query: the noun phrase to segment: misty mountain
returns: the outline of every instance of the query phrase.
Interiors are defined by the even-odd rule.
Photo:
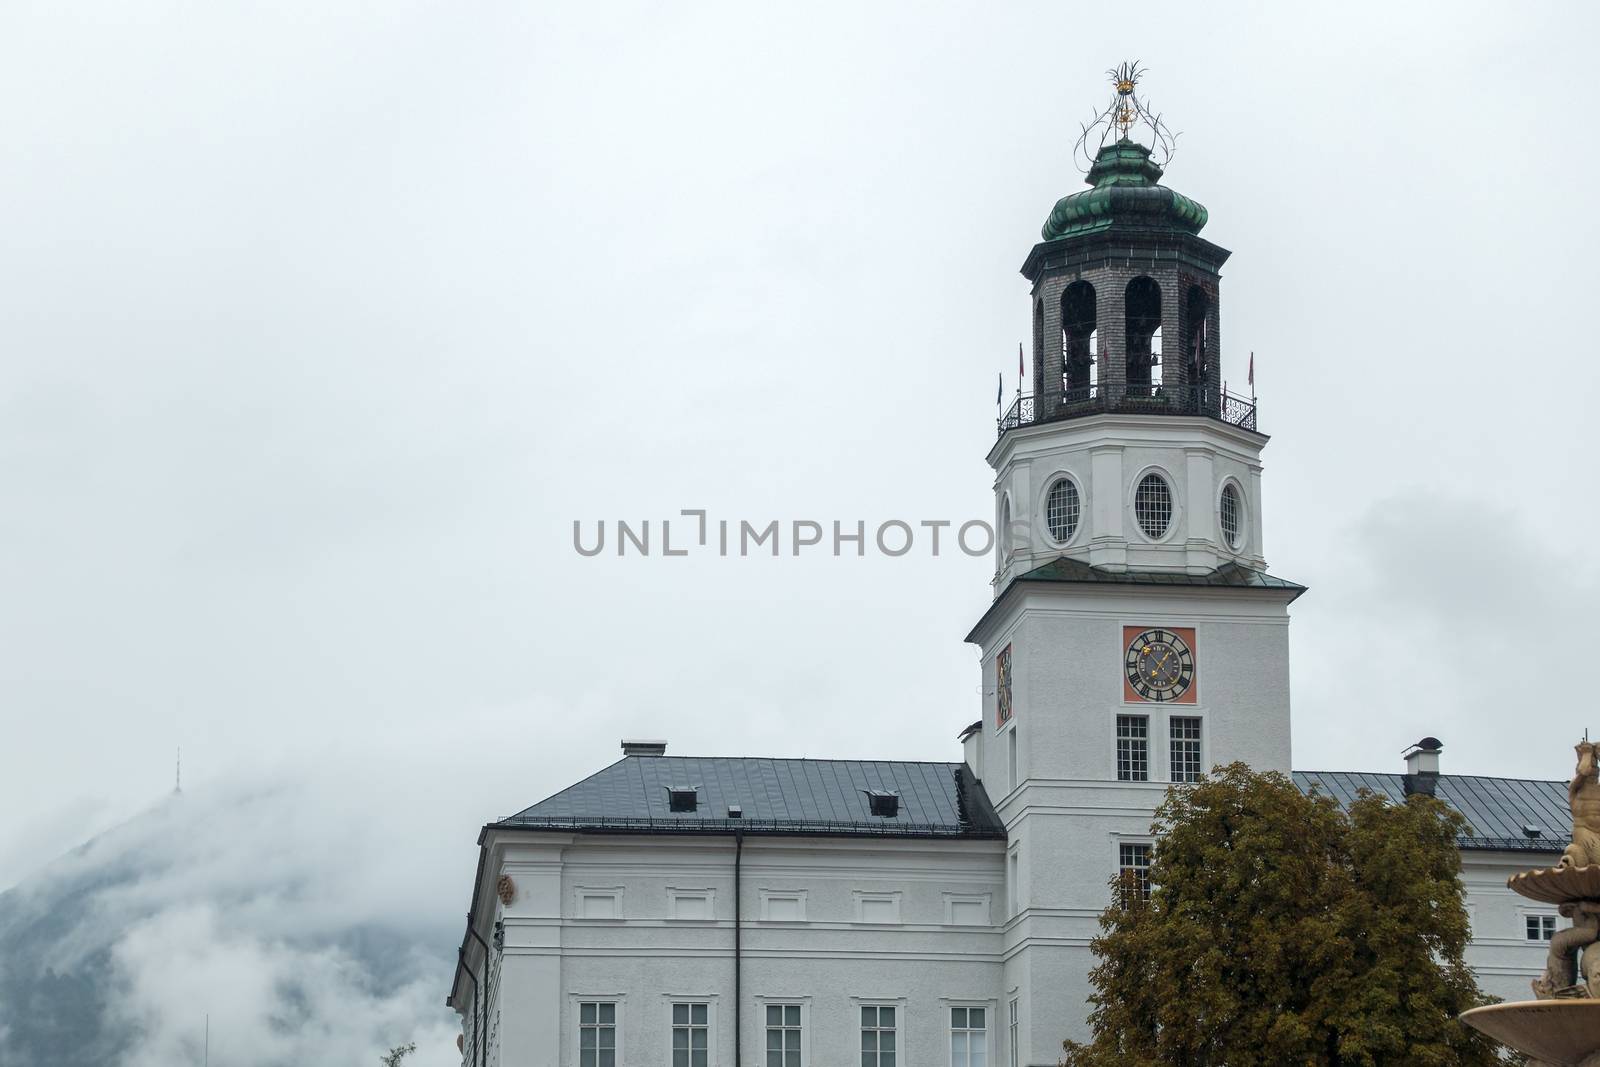
[[[358,819],[301,787],[173,795],[151,809],[75,849],[0,897],[0,1067],[166,1067],[203,1062],[208,1015],[212,1065],[374,1064],[378,1053],[397,1043],[417,1041],[419,1063],[453,1063],[456,1024],[442,1002],[453,960],[456,928],[383,885],[408,864],[403,853],[382,864],[365,859]]]

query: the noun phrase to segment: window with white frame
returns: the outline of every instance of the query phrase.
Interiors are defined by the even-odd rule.
[[[1009,911],[1011,915],[1019,914],[1022,909],[1023,898],[1020,875],[1020,854],[1019,849],[1013,849],[1008,856],[1008,898],[1010,906]]]
[[[577,917],[584,919],[617,919],[622,917],[622,890],[613,888],[579,888],[577,892]]]
[[[797,1004],[767,1004],[765,1012],[766,1044],[766,1067],[801,1067],[802,1031],[801,1006]]]
[[[1138,523],[1143,533],[1152,540],[1158,540],[1166,535],[1172,519],[1174,510],[1171,490],[1164,478],[1157,473],[1149,473],[1139,482],[1135,495],[1135,512]]]
[[[1148,899],[1150,895],[1150,880],[1149,875],[1152,847],[1149,843],[1138,843],[1124,842],[1119,844],[1119,873],[1124,891],[1135,893],[1141,899]]]
[[[802,922],[805,918],[805,891],[786,891],[762,890],[760,893],[761,917],[764,921],[785,922]]]
[[[672,1004],[672,1067],[708,1067],[709,1045],[709,1005],[702,1002],[680,1002]]]
[[[951,1067],[987,1067],[987,1054],[986,1009],[981,1007],[951,1007],[950,1014]]]
[[[945,903],[945,922],[951,925],[963,925],[986,926],[990,924],[990,894],[977,894],[967,895],[946,893],[944,897]]]
[[[1019,1000],[1014,998],[1009,1001],[1009,1067],[1020,1067],[1019,1040]]]
[[[854,895],[856,922],[894,924],[900,922],[900,893],[866,893],[857,891]]]
[[[897,1067],[897,1008],[891,1005],[862,1005],[861,1010],[861,1067]]]
[[[1201,736],[1201,721],[1200,717],[1176,716],[1169,719],[1170,758],[1171,780],[1176,783],[1193,783],[1199,781],[1202,773]]]
[[[1242,509],[1237,488],[1230,482],[1224,486],[1219,501],[1219,519],[1225,542],[1229,548],[1237,550],[1241,543],[1241,515]]]
[[[1116,745],[1117,775],[1118,781],[1149,781],[1149,754],[1148,717],[1139,715],[1118,715],[1117,720]]]
[[[1020,728],[1014,726],[1009,732],[1007,741],[1009,776],[1009,785],[1011,790],[1015,790],[1020,784],[1019,775],[1017,730]]]
[[[579,1067],[616,1067],[617,1003],[610,1001],[580,1001],[579,1006]]]
[[[1552,940],[1556,932],[1557,926],[1557,916],[1549,914],[1530,914],[1525,917],[1525,935],[1527,940],[1545,942]]]
[[[670,889],[670,918],[678,920],[695,920],[704,921],[713,919],[713,895],[711,890]]]
[[[1080,510],[1080,499],[1076,485],[1070,478],[1061,477],[1052,485],[1047,494],[1046,511],[1047,527],[1052,538],[1059,544],[1064,544],[1072,539],[1078,527]]]

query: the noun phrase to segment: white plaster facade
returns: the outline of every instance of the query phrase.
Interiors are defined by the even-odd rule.
[[[749,1064],[763,1063],[765,1006],[798,1005],[802,1013],[802,1067],[860,1062],[860,1007],[894,1005],[900,1064],[948,1064],[946,1019],[950,1005],[983,1007],[990,1063],[1003,1063],[1004,842],[828,840],[749,837],[743,840],[740,873],[743,1047]],[[734,837],[610,836],[512,833],[485,838],[490,871],[505,872],[516,885],[510,905],[494,893],[498,875],[483,880],[476,906],[504,929],[485,1062],[508,1067],[548,1067],[578,1063],[577,1006],[586,1000],[616,1003],[618,1064],[671,1064],[671,1007],[677,1002],[709,1005],[709,1067],[734,1065]],[[710,918],[674,919],[677,894],[710,890]],[[584,918],[585,892],[618,892],[620,910],[614,918]],[[454,1003],[468,1021],[465,1046],[474,1046],[472,986],[458,974]],[[770,919],[764,902],[799,897],[801,908]],[[893,904],[889,914],[863,908],[863,904]],[[468,965],[481,968],[481,950],[468,955]]]
[[[1049,777],[1036,773],[1031,754],[1021,782],[996,801],[1014,836],[1009,842],[745,837],[740,873],[743,1063],[764,1065],[764,1008],[771,1004],[802,1008],[803,1067],[858,1062],[862,1005],[894,1005],[899,1067],[951,1067],[949,1010],[956,1005],[983,1007],[988,1064],[1055,1065],[1063,1038],[1086,1036],[1089,942],[1117,866],[1119,841],[1148,841],[1149,814],[1166,783],[1110,783],[1105,776]],[[488,1043],[479,1054],[473,985],[458,973],[452,1001],[464,1020],[464,1063],[512,1067],[574,1067],[579,1064],[577,1011],[584,1000],[617,1004],[617,1065],[671,1065],[671,1009],[678,1002],[708,1005],[709,1067],[734,1065],[734,840],[731,836],[673,837],[490,831],[484,839],[484,870],[475,904],[479,933],[493,945],[496,924],[503,930],[503,949],[489,953]],[[1555,914],[1506,890],[1507,875],[1556,858],[1481,851],[1466,854],[1464,878],[1474,934],[1468,957],[1487,993],[1520,999],[1544,965],[1545,944],[1527,939],[1526,916]],[[1008,733],[1028,726],[1022,705],[1009,728],[968,738],[968,751],[992,767]],[[483,951],[469,938],[466,967],[483,976]],[[502,904],[494,889],[502,872],[515,884],[510,904]],[[773,919],[767,907],[777,897],[800,906]],[[892,912],[863,912],[863,901],[892,902]],[[598,915],[594,898],[616,902],[609,918]],[[1040,765],[1066,758],[1064,752],[1040,752]]]
[[[1554,866],[1559,860],[1559,848],[1543,855],[1520,852],[1464,852],[1462,877],[1466,889],[1472,940],[1465,955],[1484,993],[1507,1000],[1531,1000],[1530,984],[1544,969],[1548,943],[1529,939],[1526,920],[1530,916],[1543,917],[1557,929],[1566,928],[1571,922],[1558,917],[1554,907],[1523,898],[1506,887],[1510,875],[1532,868]]]
[[[964,760],[983,785],[1007,832],[1005,841],[747,836],[675,836],[485,830],[474,917],[484,943],[502,939],[485,968],[481,943],[469,938],[451,998],[464,1020],[464,1063],[514,1067],[583,1067],[579,1018],[584,1002],[613,1005],[615,1065],[672,1067],[673,1005],[705,1005],[708,1067],[761,1067],[768,1063],[765,1011],[773,1005],[799,1009],[800,1067],[860,1063],[862,1007],[893,1007],[895,1067],[972,1067],[952,1053],[952,1008],[982,1008],[983,1065],[1055,1065],[1064,1038],[1087,1038],[1090,944],[1121,860],[1120,845],[1147,842],[1154,810],[1173,777],[1167,741],[1173,716],[1199,721],[1201,767],[1241,760],[1256,769],[1290,772],[1291,743],[1288,608],[1299,588],[1018,580],[1032,568],[1065,555],[1104,570],[1202,576],[1227,563],[1262,570],[1261,436],[1200,417],[1100,415],[1013,430],[992,450],[997,517],[1011,511],[1019,533],[997,557],[997,599],[969,637],[982,650],[981,726],[964,737]],[[1465,874],[1474,938],[1468,957],[1488,993],[1521,997],[1543,966],[1545,944],[1527,937],[1526,916],[1544,912],[1504,889],[1509,873],[1556,859],[1522,852],[1467,852]],[[1192,704],[1132,701],[1122,685],[1126,627],[1191,628],[1198,665]],[[1168,477],[1175,498],[1171,533],[1153,542],[1137,528],[1132,487],[1151,469]],[[1076,480],[1081,506],[1079,529],[1064,545],[1043,539],[1045,494],[1062,475]],[[1131,713],[1148,723],[1149,780],[1118,781],[1116,720]],[[1229,483],[1242,494],[1245,533],[1234,547],[1218,534],[1217,497]],[[996,656],[1007,647],[1011,658],[1011,718],[998,721]],[[487,1041],[478,1046],[478,1004],[467,971],[487,982]],[[741,990],[735,994],[735,899],[740,915]],[[495,892],[501,874],[515,885],[508,905]]]

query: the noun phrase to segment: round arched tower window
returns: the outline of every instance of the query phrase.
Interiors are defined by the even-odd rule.
[[[1046,507],[1047,527],[1051,536],[1056,542],[1064,544],[1074,536],[1079,522],[1080,510],[1080,500],[1077,488],[1070,478],[1062,477],[1052,485],[1047,496]]]
[[[1227,545],[1236,550],[1240,547],[1241,533],[1241,507],[1237,489],[1231,483],[1224,486],[1220,499],[1219,512],[1221,529]]]
[[[1152,473],[1145,476],[1138,485],[1135,497],[1135,514],[1141,530],[1151,539],[1159,539],[1166,534],[1173,515],[1173,505],[1171,491],[1166,481],[1158,474]]]

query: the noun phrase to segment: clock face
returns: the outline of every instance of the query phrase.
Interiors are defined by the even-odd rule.
[[[1195,662],[1192,648],[1193,632],[1159,628],[1140,630],[1125,631],[1126,646],[1125,667],[1127,688],[1135,698],[1155,702],[1179,702],[1192,703],[1194,699],[1192,688],[1195,676]]]

